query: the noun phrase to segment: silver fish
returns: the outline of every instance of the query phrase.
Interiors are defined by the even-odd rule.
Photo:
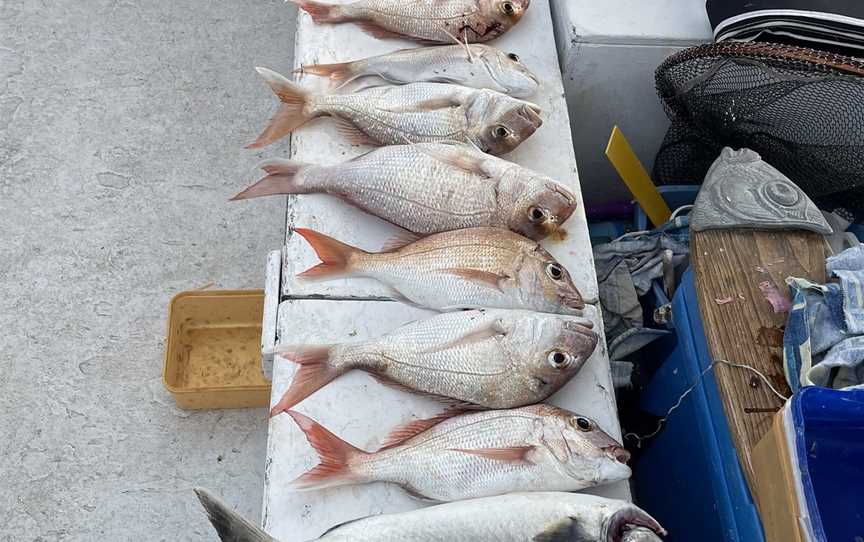
[[[329,193],[387,221],[420,235],[481,226],[506,228],[536,241],[557,233],[576,208],[578,200],[570,191],[550,178],[513,163],[482,153],[464,145],[427,143],[381,147],[346,163],[330,166],[317,166],[281,159],[267,161],[261,166],[269,175],[231,199],[239,200],[277,194]]]
[[[300,365],[289,388],[271,411],[271,416],[286,411],[337,377],[353,369],[366,371],[386,383],[394,383],[414,391],[492,409],[511,408],[540,402],[558,390],[578,372],[596,348],[598,335],[576,321],[561,316],[525,311],[498,310],[465,311],[443,314],[407,324],[380,337],[361,342],[321,346],[283,346],[277,350],[285,358]]]
[[[473,144],[484,152],[498,155],[512,151],[542,125],[541,110],[537,105],[490,90],[481,90],[441,83],[414,83],[406,85],[373,87],[348,94],[314,94],[293,83],[281,75],[265,68],[256,68],[283,103],[266,129],[249,148],[262,147],[288,134],[314,118],[328,116],[336,118],[340,131],[351,143],[393,145],[424,142],[457,141]]]
[[[480,89],[494,90],[518,98],[528,98],[535,94],[539,85],[537,77],[521,63],[518,54],[504,52],[488,45],[476,44],[413,48],[350,62],[303,66],[298,72],[327,77],[340,87],[361,78],[375,77],[394,84],[406,84],[418,82],[432,82],[454,84]]]
[[[640,542],[659,542],[666,532],[655,519],[631,503],[589,495],[558,492],[519,493],[447,503],[407,512],[372,516],[347,522],[329,529],[317,540],[323,542],[485,542],[516,542],[535,541],[558,542],[637,542],[632,533],[638,533]],[[221,540],[225,542],[277,542],[273,538],[241,517],[226,504],[202,489],[195,489],[197,494]]]
[[[474,228],[438,233],[380,253],[369,253],[349,246],[312,230],[297,228],[293,231],[305,238],[323,262],[297,276],[302,279],[327,279],[345,276],[360,276],[373,278],[393,288],[397,296],[420,306],[440,310],[452,310],[466,308],[490,308],[523,309],[562,314],[579,314],[585,303],[572,281],[567,270],[536,242],[509,231],[496,228]]]
[[[397,484],[415,496],[436,501],[452,501],[524,491],[574,491],[629,478],[631,472],[626,463],[630,455],[621,445],[599,428],[593,420],[550,405],[539,404],[516,409],[475,412],[454,415],[449,411],[438,418],[413,422],[392,432],[382,448],[372,453],[360,450],[343,441],[306,416],[294,411],[287,411],[319,454],[321,463],[290,484],[296,491],[384,481]]]
[[[504,34],[518,22],[530,5],[530,0],[366,0],[338,5],[312,0],[290,0],[310,15],[317,24],[355,23],[375,38],[403,38],[412,39],[425,43],[449,43],[455,38],[460,41],[485,42]]]

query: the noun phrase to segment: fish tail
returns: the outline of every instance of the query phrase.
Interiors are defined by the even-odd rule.
[[[291,487],[297,490],[319,489],[363,482],[363,478],[351,466],[356,460],[371,454],[358,449],[344,441],[313,420],[295,411],[288,410],[287,414],[291,416],[303,432],[311,446],[315,449],[319,456],[320,464],[299,477],[291,483]]]
[[[346,275],[352,272],[352,261],[356,255],[365,254],[365,252],[310,229],[296,228],[295,231],[303,237],[315,251],[322,263],[298,275],[299,278],[314,279],[328,279]]]
[[[342,6],[325,3],[313,0],[289,0],[293,3],[308,13],[316,24],[345,22],[346,20],[341,9]]]
[[[232,201],[248,199],[272,195],[306,193],[298,179],[298,174],[309,164],[283,159],[273,159],[262,163],[260,166],[268,175],[230,199]]]
[[[268,125],[255,142],[247,146],[247,148],[259,148],[267,145],[277,140],[298,128],[316,116],[308,106],[311,97],[311,93],[279,74],[266,68],[258,67],[256,69],[280,100],[282,104]]]
[[[280,356],[295,363],[299,366],[288,389],[277,404],[270,411],[271,417],[287,411],[294,406],[330,382],[343,372],[332,367],[330,363],[331,348],[327,346],[312,346],[310,347],[294,347],[280,348],[278,352]]]
[[[246,542],[276,542],[273,538],[232,510],[223,502],[203,489],[195,488],[194,490],[199,500],[203,506],[221,541]]]
[[[356,62],[346,62],[342,63],[324,64],[306,65],[296,71],[302,73],[307,73],[323,77],[328,77],[332,82],[341,84],[346,83],[358,76],[355,73]]]

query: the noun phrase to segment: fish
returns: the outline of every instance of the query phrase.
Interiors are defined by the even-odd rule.
[[[358,79],[374,77],[392,84],[406,84],[418,82],[430,82],[454,84],[479,89],[488,89],[519,98],[528,98],[534,95],[539,87],[539,80],[521,61],[517,54],[505,52],[484,44],[467,44],[404,49],[391,53],[354,61],[341,63],[306,65],[296,71],[302,74],[309,74],[329,78],[331,82],[341,87]]]
[[[561,232],[563,225],[577,208],[577,198],[572,192],[551,178],[503,159],[482,153],[466,145],[443,143],[383,146],[343,164],[320,166],[282,159],[267,160],[261,166],[268,175],[231,199],[241,200],[271,195],[325,193],[339,197],[350,204],[416,234],[425,235],[452,230],[484,226],[506,228],[536,241]]]
[[[309,243],[322,263],[299,274],[299,280],[325,280],[347,276],[373,278],[393,289],[394,298],[422,307],[443,311],[471,308],[523,309],[551,313],[580,315],[585,303],[566,269],[535,241],[506,230],[497,228],[472,228],[439,233],[401,244],[398,238],[384,247],[384,252],[370,253],[350,246],[310,229],[294,228],[295,232]]]
[[[415,83],[398,86],[389,85],[369,88],[348,94],[328,93],[314,94],[272,70],[258,67],[258,71],[283,104],[258,139],[246,148],[263,147],[292,132],[314,118],[327,116],[334,117],[341,135],[354,145],[398,145],[408,143],[459,141],[472,144],[484,152],[496,155],[505,154],[513,150],[536,131],[543,124],[540,106],[491,90],[470,88],[445,83]]]
[[[377,452],[365,452],[338,438],[312,419],[291,409],[287,411],[319,455],[319,465],[295,479],[289,486],[294,491],[308,491],[347,485],[387,482],[399,485],[410,494],[421,499],[446,502],[497,495],[520,491],[574,491],[628,479],[632,473],[626,463],[631,455],[591,419],[550,405],[539,404],[515,409],[468,412],[449,410],[434,418],[415,421],[394,430]]]
[[[667,533],[655,519],[638,507],[625,501],[589,495],[560,492],[519,493],[440,504],[407,512],[375,515],[346,522],[329,529],[315,540],[323,542],[432,542],[466,540],[476,542],[567,542],[659,542]],[[220,538],[224,542],[278,542],[235,512],[225,503],[205,490],[196,487],[195,492]]]
[[[290,0],[296,5],[308,13],[316,24],[354,23],[367,33],[379,39],[398,38],[415,40],[421,43],[450,43],[454,38],[465,42],[485,42],[503,35],[519,22],[529,7],[530,0],[365,0],[339,5],[312,0]]]
[[[594,325],[589,321],[580,322],[562,316],[525,311],[499,310],[463,311],[438,315],[404,325],[385,335],[361,342],[331,345],[281,346],[276,350],[282,357],[300,365],[289,388],[271,411],[272,416],[288,410],[339,376],[354,369],[365,370],[381,381],[407,390],[489,409],[505,409],[537,403],[549,397],[577,374],[596,348],[599,336],[588,328]]]

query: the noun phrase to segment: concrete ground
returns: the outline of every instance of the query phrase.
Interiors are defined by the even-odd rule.
[[[285,143],[255,153],[244,150],[275,109],[275,100],[252,69],[257,64],[285,71],[291,66],[295,11],[280,0],[197,0],[193,2],[118,0],[0,0],[0,540],[135,540],[215,540],[190,488],[207,486],[255,522],[260,514],[266,435],[265,410],[186,412],[178,409],[160,383],[167,307],[173,294],[213,282],[216,288],[262,287],[265,253],[280,245],[284,227],[284,200],[226,203],[227,198],[256,178],[255,163],[264,156],[285,155]]]

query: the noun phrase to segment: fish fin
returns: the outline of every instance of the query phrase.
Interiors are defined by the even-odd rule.
[[[290,486],[295,489],[317,489],[348,484],[356,482],[356,476],[351,471],[351,460],[369,454],[347,443],[310,418],[296,411],[289,410],[285,412],[291,416],[297,425],[302,430],[310,445],[315,449],[319,456],[320,464],[291,482]]]
[[[380,384],[396,390],[418,396],[428,397],[441,403],[446,406],[448,410],[457,410],[461,412],[473,410],[482,410],[480,406],[433,393],[419,391],[397,382],[377,373],[369,372],[370,375]]]
[[[585,540],[589,540],[594,537],[585,531],[578,521],[578,518],[570,517],[566,517],[548,525],[543,531],[532,538],[532,542],[564,542]]]
[[[280,100],[282,104],[268,125],[255,142],[247,146],[247,148],[258,148],[268,145],[300,127],[313,118],[306,111],[306,106],[311,94],[307,91],[276,72],[262,67],[257,67],[256,69]]]
[[[502,291],[501,282],[508,279],[509,277],[490,272],[475,269],[465,268],[448,268],[441,271],[452,274],[474,283],[482,285]]]
[[[241,542],[275,542],[273,538],[231,509],[223,501],[201,488],[195,488],[194,491],[205,510],[211,523],[216,531],[220,539],[224,542],[236,541]]]
[[[297,278],[312,279],[327,279],[342,275],[349,274],[352,256],[356,253],[362,253],[362,251],[310,229],[302,228],[295,228],[294,231],[303,237],[311,246],[322,263],[299,274]]]
[[[494,337],[502,337],[507,335],[508,330],[504,328],[502,321],[498,319],[490,322],[484,327],[477,329],[441,346],[426,350],[422,353],[433,353],[481,342]]]
[[[354,124],[348,120],[340,117],[335,117],[336,124],[338,133],[352,145],[373,146],[377,146],[380,144],[373,139]]]
[[[450,450],[495,460],[509,462],[521,462],[532,463],[527,457],[529,453],[536,449],[534,446],[516,446],[518,447],[495,448],[473,449],[452,449]]]
[[[276,353],[281,357],[299,365],[290,385],[279,401],[270,411],[271,418],[291,408],[327,384],[342,373],[333,369],[328,363],[331,350],[330,346],[301,346],[295,347],[280,348]]]
[[[365,33],[377,39],[415,39],[415,38],[389,30],[372,21],[365,20],[363,21],[354,21]]]
[[[260,167],[269,174],[229,200],[232,201],[248,199],[272,195],[304,193],[296,180],[296,175],[309,164],[283,159],[274,159],[262,163]]]
[[[289,0],[294,4],[309,14],[316,24],[331,24],[345,21],[345,19],[339,12],[340,6],[336,5],[328,4],[312,0]]]
[[[353,71],[354,62],[342,62],[344,63],[321,64],[316,64],[303,66],[294,73],[309,74],[328,78],[335,83],[344,83],[349,81],[356,76]]]
[[[464,85],[465,81],[453,77],[441,76],[437,76],[425,80],[428,82],[436,83],[449,84]]]
[[[394,235],[385,241],[381,249],[381,252],[393,252],[398,250],[417,241],[422,238],[421,236],[409,231],[405,230]]]
[[[324,531],[317,540],[323,539],[329,534],[334,534],[336,530],[346,526],[375,516],[375,514],[366,516],[346,521],[333,526]]]
[[[407,423],[392,430],[383,443],[379,451],[400,445],[406,441],[457,415],[464,413],[466,409],[458,408],[448,408],[448,409],[431,418],[415,420]]]
[[[464,152],[465,143],[459,142],[450,146],[446,151],[439,148],[433,149],[426,145],[418,145],[415,149],[443,163],[462,170],[488,178],[492,177],[485,167],[485,155],[471,155]]]
[[[407,113],[423,111],[431,111],[461,106],[461,102],[456,97],[450,96],[435,98],[427,100],[415,102],[404,106],[386,108],[387,111],[395,113]]]

